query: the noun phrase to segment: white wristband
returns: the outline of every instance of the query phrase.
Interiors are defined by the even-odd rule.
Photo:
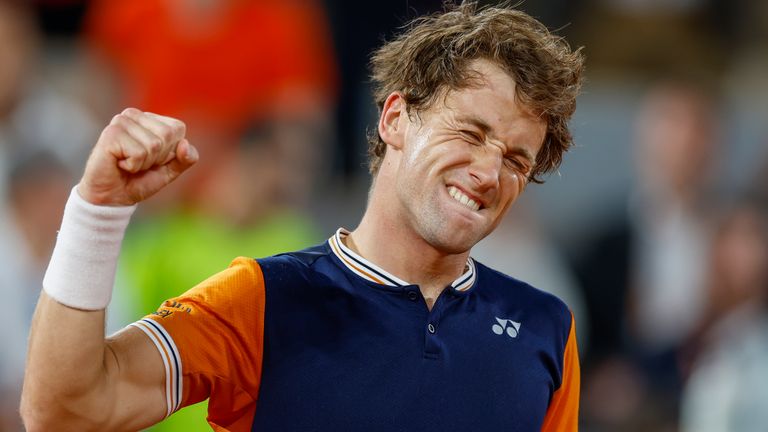
[[[48,295],[58,302],[70,307],[85,310],[98,310],[106,308],[111,298],[120,249],[126,228],[137,205],[117,207],[94,205],[84,200],[79,194],[76,185],[72,190],[65,207],[61,226],[48,268],[43,281],[43,288]]]

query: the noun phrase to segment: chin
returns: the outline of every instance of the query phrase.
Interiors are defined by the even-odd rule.
[[[445,227],[437,232],[433,232],[423,236],[426,241],[436,249],[447,254],[460,254],[468,251],[485,236],[477,236],[473,233],[452,231]]]
[[[444,203],[432,202],[427,205],[415,209],[412,214],[412,227],[416,233],[435,249],[445,254],[458,254],[465,253],[490,232],[487,220],[481,220],[475,217],[469,217],[462,212],[457,212],[453,205],[443,206]]]

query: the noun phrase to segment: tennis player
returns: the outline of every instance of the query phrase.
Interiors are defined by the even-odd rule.
[[[496,227],[530,182],[557,168],[572,139],[567,126],[581,82],[583,58],[533,18],[510,8],[478,8],[469,2],[415,21],[397,38],[381,47],[372,57],[372,73],[380,116],[370,151],[373,180],[365,215],[354,230],[339,229],[324,244],[267,258],[235,258],[230,267],[160,306],[158,310],[105,339],[104,311],[110,300],[122,235],[137,204],[166,186],[198,160],[197,150],[186,139],[182,121],[130,108],[115,116],[97,141],[80,182],[72,189],[34,319],[21,410],[28,431],[130,431],[146,428],[185,406],[209,399],[208,423],[219,431],[577,431],[579,388],[579,366],[573,315],[561,300],[472,260],[469,250]]]

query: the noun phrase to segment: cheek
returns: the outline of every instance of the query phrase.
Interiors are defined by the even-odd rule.
[[[512,173],[503,175],[501,181],[502,201],[505,208],[511,205],[524,191],[527,183],[522,175]]]
[[[409,129],[407,136],[404,159],[404,163],[410,166],[417,165],[421,162],[428,156],[430,149],[430,144],[433,133],[432,129],[425,126],[420,127],[414,126]]]

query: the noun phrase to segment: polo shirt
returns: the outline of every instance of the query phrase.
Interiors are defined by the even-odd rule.
[[[209,397],[209,422],[216,431],[576,431],[578,414],[579,368],[573,317],[567,307],[555,297],[468,259],[465,272],[441,293],[430,310],[416,285],[410,284],[361,257],[342,243],[347,231],[341,229],[325,243],[308,249],[261,259],[236,258],[228,268],[179,297],[166,301],[156,312],[133,324],[151,339],[160,352],[166,371],[166,414]]]

